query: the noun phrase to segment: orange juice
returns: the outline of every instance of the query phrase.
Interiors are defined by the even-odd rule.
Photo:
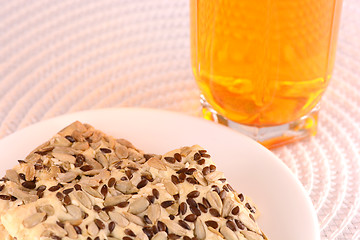
[[[329,82],[334,65],[336,41],[339,25],[339,18],[342,1],[337,0],[190,0],[191,30],[192,67],[197,82],[204,97],[216,112],[228,119],[238,123],[258,127],[279,125],[291,122],[307,114],[317,105]]]

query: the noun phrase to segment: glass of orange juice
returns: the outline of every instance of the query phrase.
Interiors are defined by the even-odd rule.
[[[333,71],[342,0],[202,0],[190,0],[191,46],[192,69],[197,83],[200,88],[204,117],[236,129],[253,138],[269,148],[278,146],[312,135],[316,133],[320,100],[327,87]]]

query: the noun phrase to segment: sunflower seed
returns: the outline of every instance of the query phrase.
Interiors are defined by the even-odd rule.
[[[108,195],[105,199],[104,204],[104,206],[114,206],[122,202],[126,202],[131,196],[127,195],[123,195],[113,196]]]
[[[163,183],[167,192],[171,195],[179,194],[178,193],[178,189],[174,183],[168,180],[164,180]]]
[[[93,208],[92,207],[92,203],[90,199],[84,192],[80,191],[77,191],[70,194],[73,194],[78,201],[85,207],[89,209]]]
[[[202,240],[206,238],[206,232],[203,221],[201,219],[197,219],[195,222],[195,226],[194,233],[196,237],[200,240]]]
[[[68,205],[67,207],[66,205],[67,212],[75,219],[81,219],[82,217],[82,213],[81,209],[77,206],[73,205]]]
[[[72,148],[75,148],[73,149],[84,151],[88,149],[89,147],[89,143],[87,142],[75,142],[74,144],[73,142]]]
[[[212,172],[206,175],[205,177],[208,182],[214,182],[218,180],[218,179],[223,177],[223,173],[219,171],[215,171],[213,172]]]
[[[250,230],[256,232],[258,232],[258,229],[256,223],[246,214],[242,212],[239,212],[241,213],[237,216],[239,216],[239,220]]]
[[[220,233],[224,236],[226,240],[238,240],[238,239],[235,233],[230,229],[226,226],[222,226],[220,229]]]
[[[137,150],[133,149],[128,149],[129,154],[128,159],[131,161],[135,161],[135,162],[139,161],[143,159],[145,160],[143,156],[143,154],[139,153]]]
[[[125,194],[129,194],[137,192],[139,190],[129,181],[118,181],[115,185],[115,189]]]
[[[108,215],[105,211],[100,211],[98,214],[101,219],[106,222],[110,219]]]
[[[75,157],[71,155],[66,153],[56,152],[53,151],[51,154],[53,155],[53,157],[61,161],[62,162],[68,162],[72,164],[75,164],[76,160],[76,158]]]
[[[201,185],[206,186],[208,185],[207,181],[199,171],[195,171],[193,175],[194,177]]]
[[[23,220],[23,224],[25,228],[31,228],[37,225],[43,221],[46,215],[46,213],[44,212],[39,212],[41,213],[36,213],[28,217]]]
[[[121,214],[117,212],[108,212],[109,216],[113,222],[114,222],[118,225],[123,228],[124,227],[128,226],[130,222],[129,221],[128,219],[127,219]]]
[[[188,231],[175,222],[169,219],[163,219],[162,222],[166,225],[169,230],[169,232],[175,233],[181,235],[186,235]]]
[[[23,191],[17,188],[8,188],[8,194],[13,196],[24,201],[26,203],[28,203],[36,201],[38,198],[38,196],[37,195],[33,195],[28,192]]]
[[[128,211],[131,213],[136,215],[143,212],[147,209],[149,205],[149,201],[146,198],[142,197],[141,197],[130,203]]]
[[[124,214],[125,218],[129,220],[129,221],[134,223],[135,224],[140,226],[144,226],[145,225],[142,219],[142,218],[139,217],[130,213],[126,212],[122,213]]]
[[[185,157],[189,155],[191,153],[192,149],[190,147],[186,146],[184,148],[183,146],[180,150],[180,154]]]
[[[127,158],[129,154],[128,149],[126,146],[122,145],[117,145],[115,148],[115,153],[117,157],[121,159],[123,158]]]
[[[86,158],[85,160],[88,165],[92,166],[93,169],[103,169],[103,166],[97,161],[92,158]]]
[[[11,169],[10,169],[6,171],[6,175],[5,175],[10,181],[15,183],[18,184],[20,183],[19,175],[18,174],[15,170]]]
[[[234,204],[232,200],[228,198],[225,198],[223,202],[223,206],[221,215],[224,217],[228,216],[232,210],[234,206]]]
[[[45,212],[47,216],[51,216],[54,215],[55,211],[52,205],[46,204],[48,205],[45,205],[37,207],[38,212]]]
[[[95,223],[96,222],[92,222],[88,225],[87,230],[89,234],[89,235],[93,236],[97,236],[99,232],[99,229]]]
[[[86,185],[83,185],[82,188],[85,192],[92,196],[96,198],[98,198],[102,199],[103,197],[98,191],[91,187]]]
[[[222,203],[221,199],[218,194],[214,191],[210,191],[206,194],[206,198],[212,207],[216,209],[220,212],[222,211]]]
[[[166,169],[167,169],[165,164],[157,157],[151,157],[146,163],[151,167],[155,168],[162,171],[166,171]]]
[[[53,236],[54,234],[59,237],[61,238],[66,236],[67,232],[61,227],[57,224],[55,224],[43,223],[44,229],[46,229],[45,232],[41,233],[43,234],[41,235],[46,237],[46,236],[50,237],[51,235]]]
[[[29,164],[26,166],[25,173],[25,180],[28,181],[32,181],[34,179],[35,175],[35,167],[33,165]]]
[[[151,221],[154,223],[160,218],[161,210],[160,205],[158,204],[152,204],[148,207],[147,212],[147,214]]]
[[[168,236],[166,232],[165,231],[161,231],[157,233],[150,239],[155,240],[165,240],[169,239],[166,237]]]
[[[58,175],[57,176],[59,181],[65,183],[73,181],[77,176],[78,174],[74,172],[68,172],[64,173],[58,173]]]
[[[102,152],[97,152],[95,156],[95,159],[101,164],[104,169],[105,167],[105,169],[109,167],[109,162],[105,156]]]
[[[67,222],[66,222],[64,226],[64,228],[67,232],[69,238],[73,239],[77,239],[78,235],[77,237],[77,233],[74,228],[74,227]]]

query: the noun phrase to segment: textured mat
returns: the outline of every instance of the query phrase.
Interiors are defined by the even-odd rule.
[[[189,57],[188,1],[149,0],[87,1],[74,0],[52,1],[0,0],[0,138],[38,121],[66,113],[95,108],[130,106],[159,108],[182,112],[200,117],[200,105],[198,99],[198,92],[191,73]],[[345,0],[344,3],[335,72],[331,83],[322,102],[319,131],[316,137],[274,150],[275,154],[281,158],[302,182],[309,194],[317,211],[323,239],[360,239],[360,145],[360,40],[360,2],[356,0]]]

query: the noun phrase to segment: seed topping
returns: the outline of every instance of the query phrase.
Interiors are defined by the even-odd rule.
[[[232,240],[242,236],[248,238],[244,231],[251,232],[251,237],[258,240],[266,239],[255,223],[254,215],[256,208],[248,202],[243,194],[237,194],[213,163],[207,151],[196,147],[185,147],[162,156],[154,154],[145,154],[125,140],[111,138],[87,125],[80,127],[67,129],[19,162],[20,166],[7,172],[0,185],[0,199],[6,206],[23,205],[34,202],[40,198],[55,198],[54,203],[41,205],[42,200],[37,203],[35,211],[21,221],[24,228],[31,228],[44,223],[40,229],[46,229],[41,236],[60,240],[64,238],[76,239],[81,236],[88,240],[119,239],[127,240],[146,239],[162,240],[167,239],[200,240],[209,239],[213,236]],[[63,208],[54,210],[58,203]]]
[[[167,208],[174,204],[174,201],[170,200],[169,200],[162,202],[161,205],[163,208]]]
[[[195,191],[190,192],[187,196],[189,198],[197,198],[200,194],[200,192],[195,190]]]
[[[215,229],[218,228],[218,223],[217,222],[212,220],[207,220],[209,221],[205,221],[205,224],[209,227],[211,227]]]

